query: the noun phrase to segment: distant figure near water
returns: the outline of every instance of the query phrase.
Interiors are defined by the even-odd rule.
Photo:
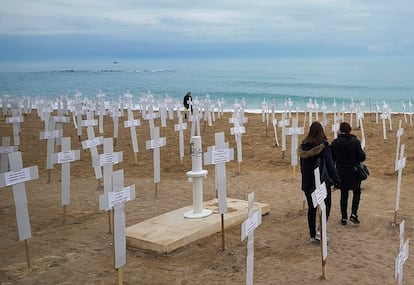
[[[186,118],[187,120],[189,111],[191,111],[190,114],[192,114],[192,96],[191,92],[187,92],[185,96],[184,97],[183,103],[185,110],[184,109],[185,115],[185,120]]]

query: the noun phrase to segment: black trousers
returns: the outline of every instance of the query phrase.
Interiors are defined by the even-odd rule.
[[[310,237],[314,238],[316,234],[316,218],[317,208],[314,207],[313,204],[311,193],[305,192],[306,200],[307,198],[308,210],[308,222]],[[327,187],[327,196],[324,201],[325,201],[326,211],[326,217],[328,221],[328,219],[330,214],[331,206],[331,191],[330,187]]]
[[[361,182],[357,182],[353,188],[355,188],[351,191],[353,192],[352,205],[351,210],[351,214],[357,215],[358,210],[360,201],[361,193]],[[342,219],[346,219],[348,218],[347,211],[348,205],[349,191],[351,190],[344,190],[340,189],[341,193],[340,204]]]

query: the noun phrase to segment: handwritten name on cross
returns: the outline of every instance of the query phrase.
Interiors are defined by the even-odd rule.
[[[184,136],[183,131],[187,129],[187,123],[183,121],[181,113],[179,113],[178,122],[178,124],[175,124],[174,127],[174,131],[177,132],[178,130],[179,134],[179,150],[181,162],[183,161],[184,153]]]
[[[155,127],[153,131],[153,138],[150,140],[146,141],[146,148],[147,150],[151,149],[153,150],[154,172],[154,184],[157,185],[160,181],[160,148],[166,145],[166,138],[164,137],[159,138],[159,127]],[[156,188],[156,196],[157,194],[157,186]]]
[[[324,200],[327,196],[327,191],[326,186],[324,181],[321,185],[320,178],[320,172],[319,168],[314,169],[315,183],[316,188],[312,195],[313,207],[319,207],[320,211],[319,216],[319,220],[321,235],[321,240],[322,262],[322,274],[321,279],[325,279],[325,270],[327,254],[327,250],[326,219],[326,209]]]
[[[259,208],[255,211],[253,211],[254,207],[254,196],[255,198],[254,191],[248,195],[248,218],[242,223],[241,234],[241,241],[248,239],[247,244],[247,253],[246,262],[247,266],[246,271],[246,284],[253,285],[253,281],[254,247],[254,230],[262,223],[262,219],[261,208]]]
[[[10,137],[3,137],[2,140],[2,144],[0,147],[0,173],[7,172],[9,169],[9,161],[8,154],[13,152],[17,152],[18,150],[18,146],[10,146]]]
[[[409,239],[407,239],[404,243],[404,232],[405,224],[404,219],[400,224],[400,243],[399,247],[400,251],[395,260],[395,279],[398,280],[398,284],[401,285],[403,284],[403,267],[408,258],[409,254]]]

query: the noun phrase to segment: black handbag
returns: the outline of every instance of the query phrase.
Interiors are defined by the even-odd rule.
[[[367,179],[370,173],[367,167],[364,163],[360,162],[354,167],[355,176],[358,181],[362,181]]]

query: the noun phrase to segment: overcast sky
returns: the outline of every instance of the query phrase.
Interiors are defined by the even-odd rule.
[[[198,1],[166,0],[118,0],[0,0],[0,60],[10,60],[17,59],[26,60],[43,58],[106,57],[121,58],[125,57],[238,56],[321,56],[384,55],[414,55],[414,2],[410,0],[211,0]]]

